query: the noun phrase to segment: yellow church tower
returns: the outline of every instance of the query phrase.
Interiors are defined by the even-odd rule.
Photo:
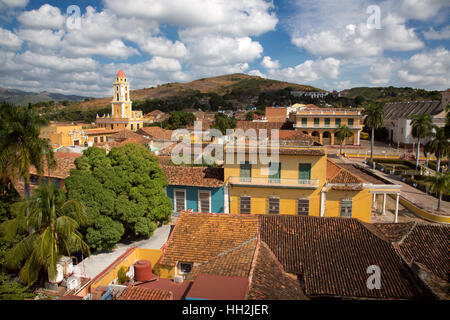
[[[102,117],[97,117],[96,122],[99,127],[107,128],[112,130],[119,129],[128,129],[132,131],[135,131],[143,127],[143,118],[142,111],[132,111],[132,103],[130,95],[130,86],[128,82],[124,70],[119,70],[116,75],[115,81],[113,84],[113,96],[111,104],[111,115],[107,115]]]

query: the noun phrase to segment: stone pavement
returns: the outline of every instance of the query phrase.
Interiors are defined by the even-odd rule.
[[[417,206],[429,212],[440,215],[450,215],[450,202],[442,200],[441,203],[441,211],[436,211],[438,200],[437,198],[411,186],[401,181],[400,178],[387,174],[376,169],[376,173],[379,175],[387,178],[402,186],[401,191],[401,196],[407,200],[413,203]]]
[[[170,231],[170,223],[155,230],[153,235],[151,238],[135,242],[128,244],[118,243],[112,252],[93,254],[74,267],[74,274],[92,279],[107,267],[127,250],[132,247],[135,247],[147,249],[160,249],[165,244],[168,239]]]

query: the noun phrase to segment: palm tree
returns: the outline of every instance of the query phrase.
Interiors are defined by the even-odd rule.
[[[421,139],[425,138],[431,134],[432,124],[432,120],[429,114],[424,114],[422,115],[412,115],[412,120],[411,124],[412,128],[412,136],[417,139],[418,139],[417,147],[416,162],[416,170],[418,169],[419,163],[420,149],[420,145]]]
[[[66,201],[65,193],[52,183],[44,182],[36,191],[33,196],[13,205],[12,210],[14,218],[0,225],[0,235],[7,240],[13,239],[17,234],[24,235],[23,239],[8,251],[5,256],[6,266],[12,269],[20,269],[19,275],[24,284],[31,285],[37,280],[41,271],[47,271],[50,278],[54,278],[56,274],[56,265],[59,259],[64,255],[70,256],[71,252],[81,251],[85,254],[90,255],[89,247],[83,240],[77,228],[89,225],[89,219],[82,205],[77,201],[72,200]]]
[[[42,127],[48,124],[47,120],[37,114],[35,109],[23,107],[17,107],[13,105],[5,103],[0,106],[0,174],[4,184],[10,187],[17,178],[23,178],[25,183],[25,195],[30,196],[30,189],[29,185],[30,177],[29,171],[31,164],[35,167],[39,176],[42,176],[45,162],[49,168],[55,166],[54,154],[51,147],[46,140],[39,138],[40,132]]]
[[[439,195],[438,202],[437,211],[441,211],[441,206],[442,194],[447,191],[450,187],[450,173],[448,172],[444,174],[445,173],[442,173],[436,172],[436,175],[434,176],[427,177],[425,180],[428,186],[430,191]]]
[[[445,133],[445,129],[440,127],[434,126],[434,131],[432,134],[432,138],[430,142],[428,143],[429,147],[429,151],[435,155],[437,159],[437,163],[436,170],[438,172],[440,172],[440,162],[441,158],[448,156],[449,156],[450,152],[450,145],[447,138]]]
[[[365,124],[366,122],[367,127],[371,128],[371,158],[372,164],[374,160],[373,158],[373,154],[375,129],[381,128],[384,124],[384,122],[383,105],[379,103],[373,102],[370,103],[365,105],[364,110],[365,108],[364,113],[366,116]]]
[[[343,142],[346,138],[350,137],[351,133],[351,132],[350,128],[346,125],[340,125],[336,131],[336,137],[337,139],[340,143],[340,155],[342,155],[342,148]]]

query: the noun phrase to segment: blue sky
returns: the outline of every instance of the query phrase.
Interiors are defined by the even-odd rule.
[[[340,90],[357,86],[404,86],[440,90],[450,88],[450,6],[447,0],[340,0],[243,0],[132,0],[75,1],[81,15],[66,11],[74,1],[0,0],[0,86],[31,91],[47,91],[93,96],[106,96],[111,94],[111,82],[118,69],[124,69],[134,90],[169,82],[185,82],[205,77],[238,72],[314,86],[328,90]]]

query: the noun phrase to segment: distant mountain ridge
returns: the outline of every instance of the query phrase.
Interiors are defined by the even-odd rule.
[[[358,96],[363,97],[367,100],[374,100],[383,102],[394,101],[405,101],[428,100],[441,100],[441,93],[438,91],[430,91],[422,89],[416,89],[408,87],[396,87],[390,86],[388,87],[356,87],[349,89],[344,90],[340,92],[342,97],[343,96],[350,98],[357,98]]]
[[[40,93],[28,92],[16,89],[0,88],[0,102],[7,102],[12,103],[18,105],[27,105],[30,103],[34,104],[39,102],[58,101],[68,100],[71,101],[82,101],[88,97],[73,95],[67,95],[45,91]]]
[[[234,90],[239,90],[249,92],[253,91],[256,93],[275,91],[290,88],[294,90],[307,91],[318,91],[323,92],[324,90],[307,85],[298,84],[258,77],[240,73],[235,74],[231,74],[199,79],[186,83],[168,83],[160,85],[156,87],[131,90],[131,100],[161,99],[165,99],[187,95],[192,95],[196,92],[205,93],[214,93],[222,96]],[[105,97],[107,98],[95,99],[81,103],[83,108],[98,108],[103,107],[111,101],[111,97]],[[132,77],[128,80],[132,81]]]

